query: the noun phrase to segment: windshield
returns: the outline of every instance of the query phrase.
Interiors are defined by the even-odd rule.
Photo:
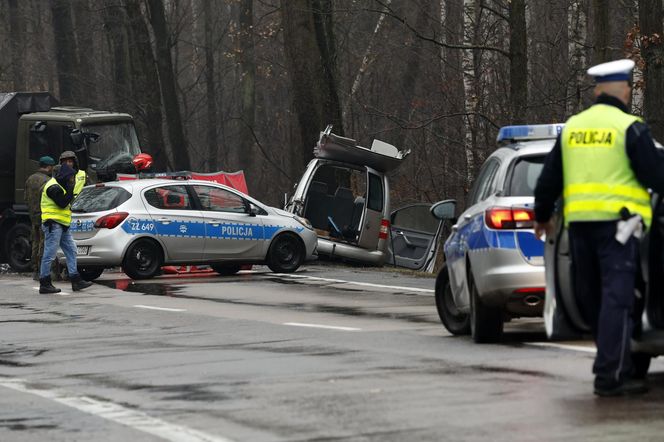
[[[538,179],[543,167],[545,156],[529,156],[519,158],[513,168],[509,189],[509,196],[534,196],[534,190]]]
[[[85,187],[82,191],[75,199],[71,207],[72,212],[77,213],[90,213],[110,210],[115,208],[128,200],[132,196],[129,192],[122,188],[116,187]]]
[[[130,122],[122,122],[124,123],[103,124],[87,125],[82,127],[82,131],[86,133],[94,133],[100,136],[97,142],[88,142],[87,146],[90,160],[94,168],[105,168],[123,162],[131,161],[134,156],[140,153],[139,142],[134,125]]]

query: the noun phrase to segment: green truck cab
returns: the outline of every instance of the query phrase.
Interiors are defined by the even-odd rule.
[[[0,261],[7,262],[16,272],[29,271],[31,267],[30,223],[25,198],[25,183],[27,178],[38,169],[38,159],[47,154],[57,161],[63,151],[70,150],[76,153],[80,168],[84,168],[93,182],[114,180],[117,173],[131,173],[135,171],[131,162],[134,156],[140,153],[139,143],[132,116],[128,114],[93,110],[88,108],[70,107],[60,107],[57,100],[47,92],[14,92],[0,94]]]

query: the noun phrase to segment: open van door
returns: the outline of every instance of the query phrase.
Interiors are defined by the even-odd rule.
[[[408,205],[391,213],[391,236],[390,241],[391,263],[397,266],[432,273],[434,267],[436,255],[445,220],[452,220],[454,216],[456,201],[452,200],[445,200],[432,205],[424,203]]]

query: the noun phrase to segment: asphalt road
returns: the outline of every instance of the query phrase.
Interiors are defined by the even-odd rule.
[[[0,275],[0,441],[317,441],[586,441],[663,440],[664,362],[653,361],[650,393],[638,398],[598,399],[591,393],[593,346],[588,342],[547,344],[540,320],[510,322],[503,345],[476,345],[467,338],[451,337],[436,316],[433,295],[434,280],[397,272],[322,266],[309,266],[294,275],[275,275],[262,268],[228,278],[202,274],[190,277],[163,277],[135,284],[119,273],[104,275],[91,289],[73,294],[66,283],[55,283],[63,289],[62,295],[38,295],[36,283],[21,275]]]

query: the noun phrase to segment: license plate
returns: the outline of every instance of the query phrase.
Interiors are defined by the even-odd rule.
[[[89,246],[77,246],[77,255],[87,255],[89,251]]]

